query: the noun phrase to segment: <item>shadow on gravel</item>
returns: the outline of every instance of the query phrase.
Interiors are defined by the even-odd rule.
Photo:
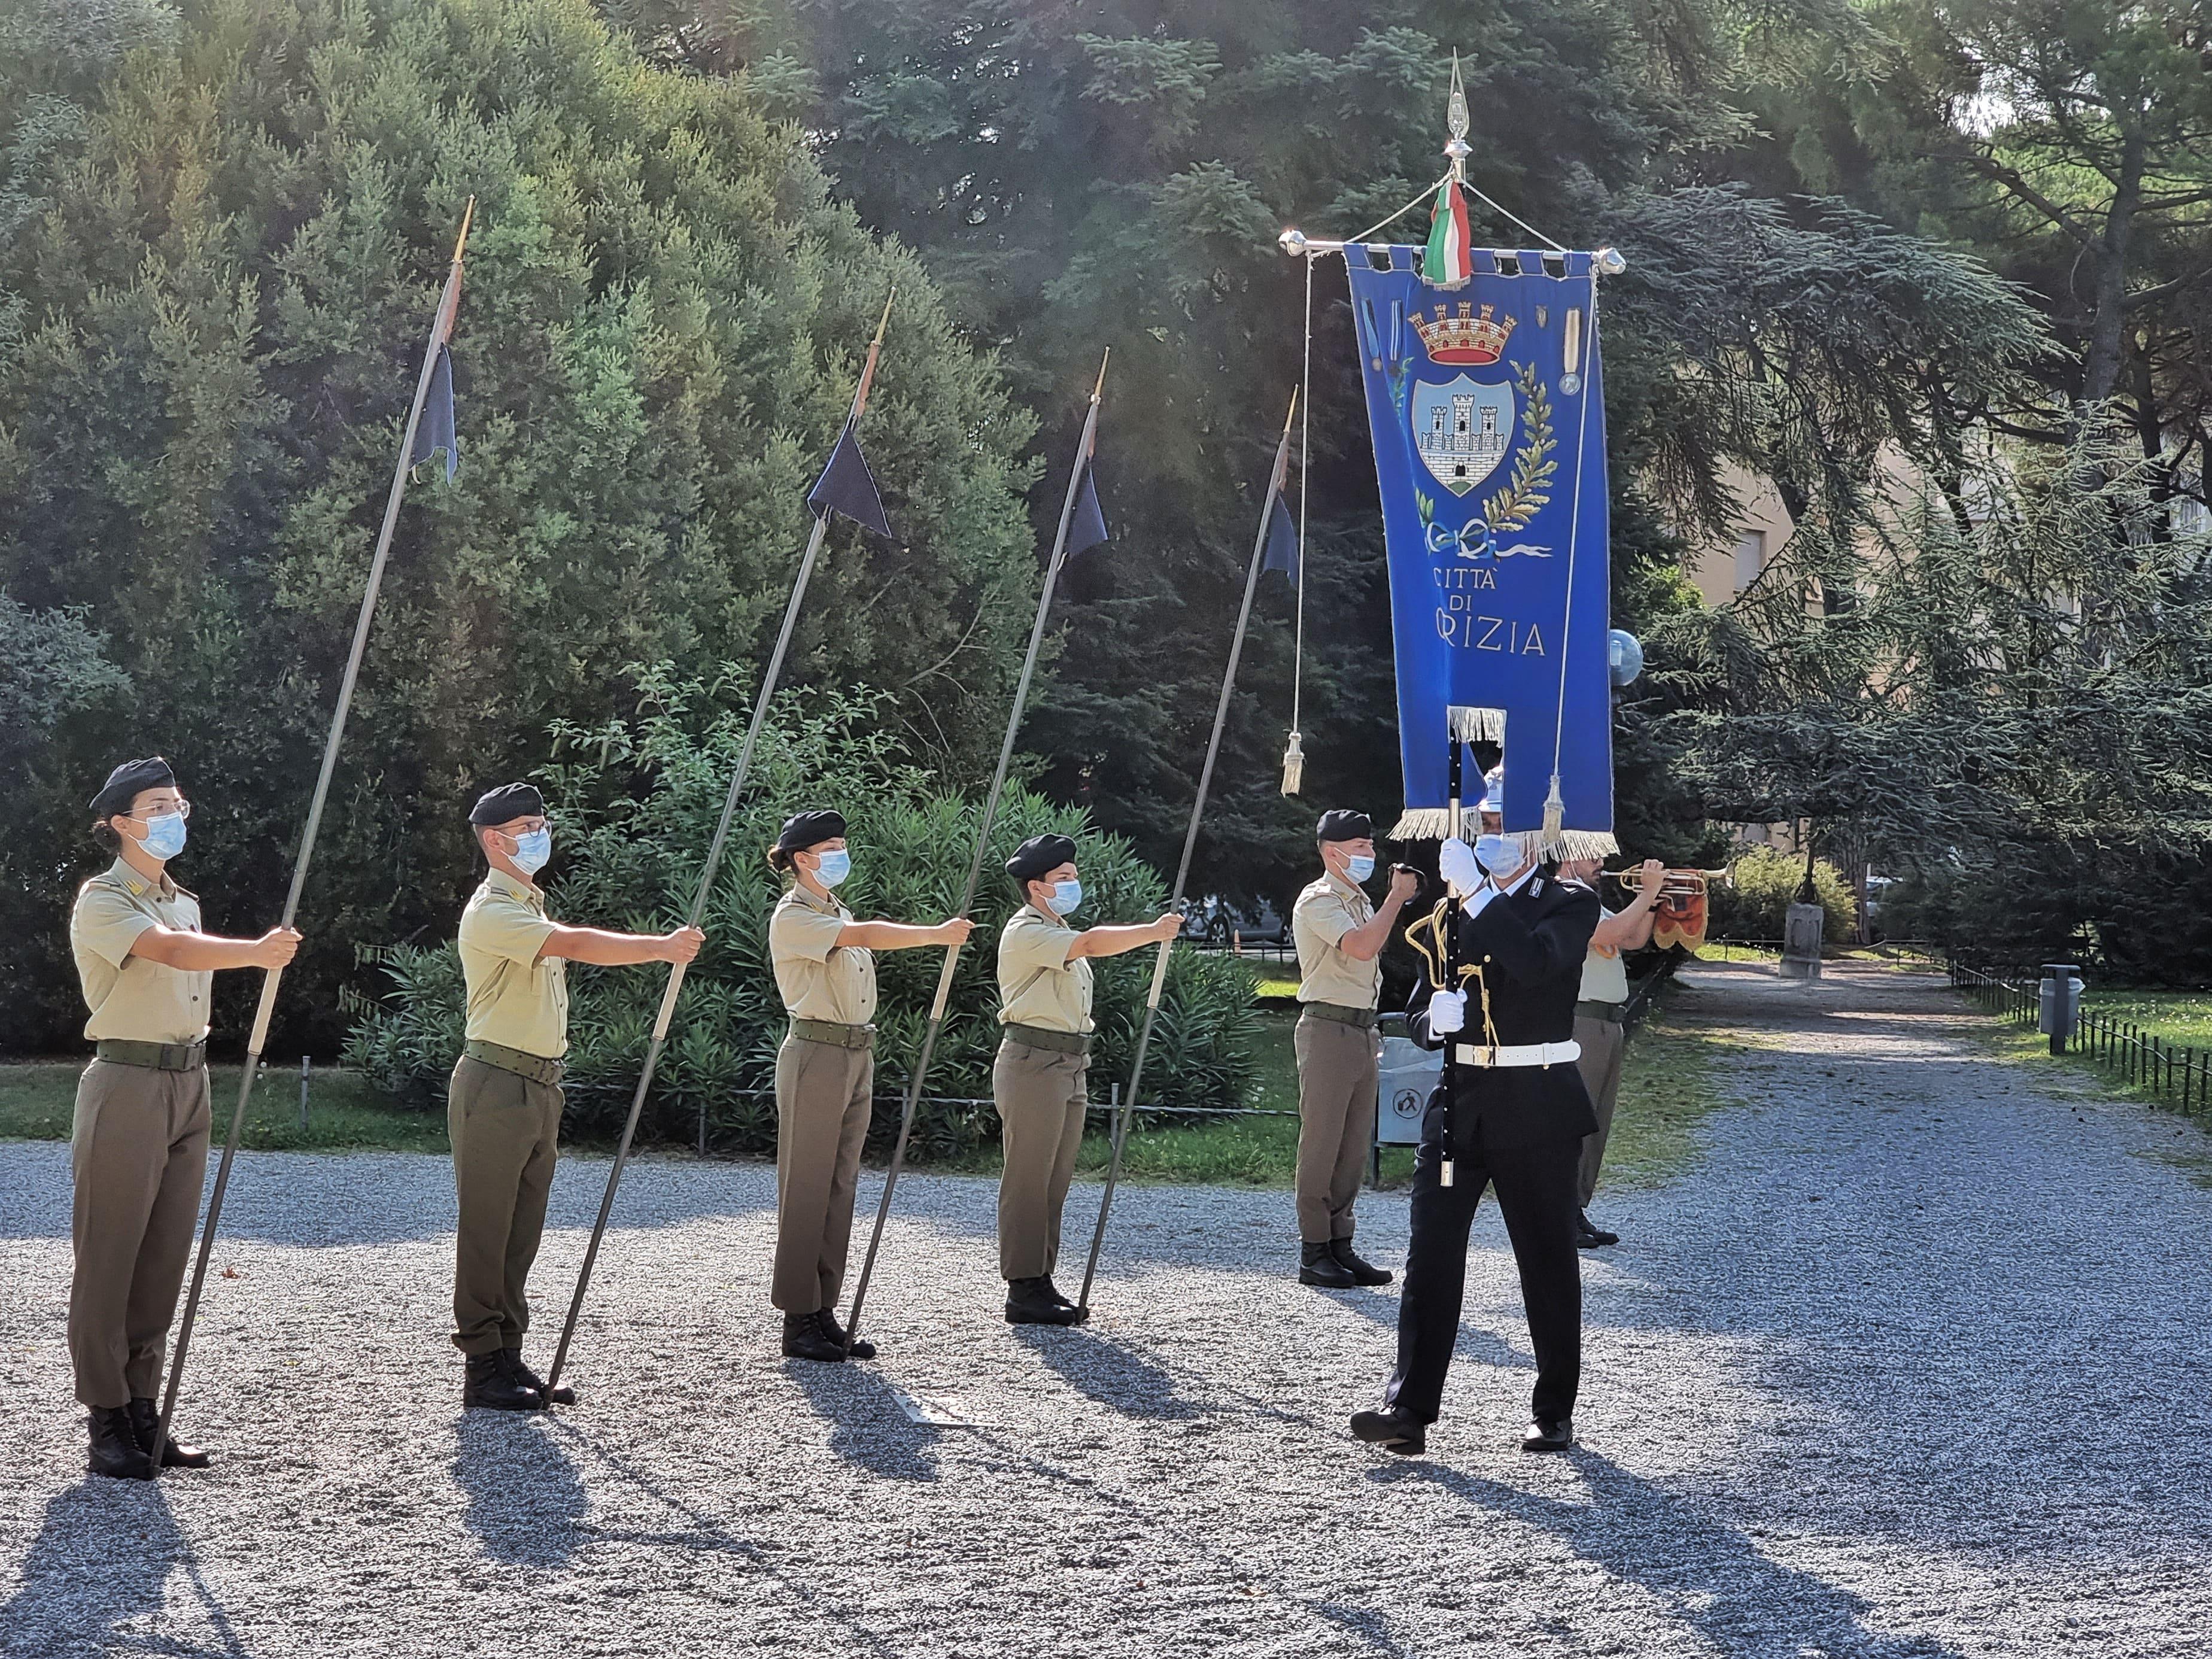
[[[216,1644],[214,1650],[237,1659],[246,1659],[223,1607],[214,1597],[159,1486],[90,1476],[49,1500],[40,1531],[23,1558],[16,1591],[0,1607],[0,1648],[14,1659],[123,1650],[205,1654],[209,1648],[179,1643],[155,1626],[168,1626],[191,1616],[189,1607],[165,1619],[167,1583],[173,1571],[181,1572]]]
[[[1565,1503],[1424,1460],[1370,1470],[1365,1478],[1382,1486],[1416,1480],[1436,1485],[1469,1504],[1552,1534],[1580,1556],[1618,1579],[1635,1583],[1658,1599],[1671,1616],[1700,1632],[1721,1655],[1749,1658],[1784,1650],[1852,1655],[1854,1659],[1960,1659],[1957,1650],[1923,1636],[1893,1638],[1867,1627],[1868,1602],[1817,1577],[1769,1560],[1743,1534],[1717,1522],[1696,1507],[1585,1449],[1565,1455],[1590,1489],[1592,1503]]]
[[[1304,1604],[1319,1617],[1352,1633],[1376,1652],[1403,1659],[1410,1653],[1393,1638],[1388,1621],[1378,1613],[1371,1609],[1347,1606],[1339,1603],[1309,1601]]]
[[[1124,1347],[1078,1328],[1042,1328],[1026,1326],[1015,1328],[1017,1339],[1085,1396],[1130,1417],[1156,1421],[1187,1421],[1204,1415],[1206,1407],[1177,1395],[1176,1379],[1168,1372]]]
[[[933,1425],[913,1422],[889,1386],[875,1374],[851,1364],[823,1364],[800,1360],[785,1362],[783,1371],[795,1382],[817,1415],[834,1425],[828,1447],[833,1454],[884,1479],[933,1482],[939,1478],[933,1449],[939,1432]]]
[[[1453,1352],[1456,1361],[1511,1370],[1534,1370],[1534,1356],[1517,1350],[1496,1333],[1468,1322],[1463,1316]],[[1338,1294],[1331,1298],[1334,1304],[1359,1314],[1395,1333],[1398,1327],[1401,1303],[1397,1297],[1357,1294]]]
[[[579,1527],[589,1507],[580,1474],[546,1424],[528,1414],[477,1410],[464,1413],[457,1425],[458,1450],[451,1471],[468,1502],[464,1524],[491,1560],[547,1569],[565,1568],[587,1534]]]

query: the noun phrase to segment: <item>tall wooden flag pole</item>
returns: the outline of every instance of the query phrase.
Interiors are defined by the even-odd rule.
[[[972,911],[1058,579],[1064,562],[1071,522],[1095,451],[1096,431],[1110,349],[1103,355],[1072,471],[996,769],[988,791],[957,915],[964,919]],[[919,1102],[946,1012],[961,945],[948,945],[923,1040],[903,1100],[900,1129],[846,1324],[848,1347],[859,1328],[860,1314],[907,1149]]]
[[[1244,591],[1170,903],[1182,903],[1212,776],[1230,708],[1253,603],[1267,550],[1273,515],[1283,507],[1279,499],[1285,477],[1298,396],[1294,390],[1272,470],[1251,554]],[[1114,1125],[1109,1168],[1077,1306],[1086,1310],[1122,1158],[1127,1127],[1137,1099],[1150,1040],[1161,1003],[1174,940],[1164,940],[1159,945],[1130,1076]]]
[[[845,431],[810,504],[815,507],[814,520],[773,650],[757,694],[750,722],[736,762],[719,822],[708,848],[686,925],[699,927],[710,899],[718,868],[818,556],[833,507],[821,499],[867,402],[896,290],[887,299],[859,380]],[[551,1365],[545,1378],[548,1401],[561,1377],[640,1118],[668,1033],[685,975],[685,963],[672,963],[638,1080]]]
[[[333,774],[414,454],[417,429],[441,352],[452,335],[460,295],[465,246],[472,221],[475,198],[469,198],[412,400],[382,522],[279,927],[290,928],[296,917]],[[283,969],[266,969],[238,1093],[202,1232],[195,1267],[168,1370],[148,1478],[157,1478],[179,1386],[246,1110],[263,1053]]]

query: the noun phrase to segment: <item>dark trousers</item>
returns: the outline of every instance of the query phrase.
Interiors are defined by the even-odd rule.
[[[1485,1187],[1494,1186],[1518,1267],[1538,1374],[1531,1398],[1532,1416],[1550,1422],[1571,1416],[1581,1370],[1581,1286],[1576,1225],[1580,1139],[1568,1138],[1516,1146],[1480,1148],[1457,1158],[1451,1187],[1438,1182],[1443,1152],[1432,1128],[1419,1149],[1411,1194],[1411,1232],[1400,1315],[1398,1364],[1384,1396],[1385,1407],[1400,1407],[1423,1423],[1435,1422],[1460,1326],[1470,1224]]]

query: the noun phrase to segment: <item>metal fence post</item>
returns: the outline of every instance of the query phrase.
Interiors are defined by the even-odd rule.
[[[304,1135],[309,1126],[309,1098],[311,1060],[307,1054],[303,1054],[301,1060],[299,1107],[299,1128]]]

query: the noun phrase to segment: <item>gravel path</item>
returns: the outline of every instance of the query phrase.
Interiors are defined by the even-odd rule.
[[[1287,1194],[1151,1188],[1127,1191],[1094,1326],[1040,1334],[997,1322],[988,1182],[920,1177],[905,1185],[870,1310],[883,1360],[840,1370],[781,1361],[765,1294],[772,1171],[651,1161],[629,1176],[572,1369],[583,1403],[548,1419],[459,1413],[459,1359],[444,1344],[452,1201],[446,1166],[416,1157],[248,1156],[240,1160],[181,1419],[222,1461],[148,1487],[84,1479],[62,1333],[68,1261],[65,1147],[0,1145],[0,1653],[278,1656],[1103,1655],[1914,1656],[2212,1654],[2210,1193],[2189,1179],[2197,1130],[1984,1055],[1978,1022],[1930,977],[1847,970],[1808,991],[1753,968],[1702,967],[1686,975],[1677,1014],[1740,1045],[1717,1063],[1739,1104],[1710,1121],[1699,1167],[1663,1189],[1603,1196],[1625,1243],[1587,1262],[1589,1335],[1579,1451],[1547,1461],[1516,1450],[1531,1366],[1504,1237],[1488,1206],[1477,1226],[1466,1335],[1430,1458],[1397,1462],[1346,1440],[1343,1419],[1373,1399],[1391,1357],[1395,1292],[1326,1296],[1295,1285]],[[556,1328],[605,1166],[566,1164],[536,1287]],[[1370,1198],[1364,1241],[1387,1263],[1402,1255],[1403,1200]],[[912,1421],[897,1390],[931,1410],[970,1426]]]

